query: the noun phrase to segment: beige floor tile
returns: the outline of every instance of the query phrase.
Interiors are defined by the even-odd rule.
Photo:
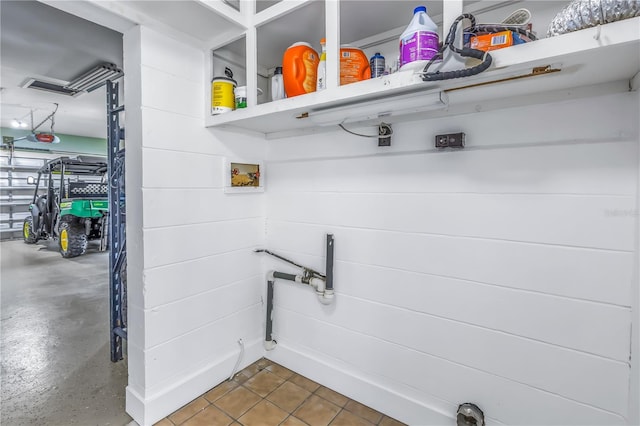
[[[262,397],[265,397],[283,383],[285,380],[278,376],[266,370],[262,370],[242,385],[246,387]]]
[[[263,400],[252,408],[237,420],[244,426],[277,426],[289,415],[285,411],[268,401]]]
[[[234,389],[238,386],[238,383],[231,381],[226,380],[220,384],[204,394],[204,398],[211,402],[211,403],[218,399],[222,396]]]
[[[405,424],[387,416],[383,416],[383,417],[379,424],[381,426],[406,426]]]
[[[325,426],[329,424],[338,413],[340,411],[340,407],[324,399],[314,395],[311,395],[294,413],[295,416],[310,425],[317,426]]]
[[[167,419],[169,418],[165,418],[160,421],[154,424],[154,426],[174,426],[173,422]],[[137,426],[137,423],[136,424]]]
[[[349,400],[347,397],[332,390],[323,386],[316,390],[315,394],[339,406],[339,407],[343,407]]]
[[[232,423],[233,419],[216,407],[212,405],[210,405],[199,413],[192,417],[184,423],[184,426],[226,426]]]
[[[352,400],[350,400],[345,406],[344,408],[349,411],[367,420],[372,423],[377,424],[380,420],[382,418],[382,414],[364,405]]]
[[[296,374],[290,378],[289,381],[313,393],[319,388],[319,384],[305,377],[298,374]]]
[[[262,399],[259,396],[245,388],[240,386],[218,399],[214,404],[216,406],[235,419],[237,419]]]
[[[236,373],[232,381],[239,385],[243,384],[251,377],[241,372],[237,373]]]
[[[259,372],[271,365],[270,361],[267,360],[263,358],[248,366],[240,372],[250,378]]]
[[[342,410],[329,425],[334,426],[372,426],[374,424],[346,410]]]
[[[169,416],[168,415],[168,419],[176,425],[180,425],[188,419],[209,405],[208,401],[202,397],[200,397],[186,405],[181,408]]]
[[[311,395],[311,393],[291,382],[285,382],[267,396],[267,399],[275,404],[290,414],[305,400]]]
[[[278,364],[273,363],[267,367],[265,368],[269,371],[281,377],[286,380],[287,380],[292,377],[295,373],[292,371]]]
[[[304,422],[297,418],[293,416],[289,416],[280,426],[309,426]]]

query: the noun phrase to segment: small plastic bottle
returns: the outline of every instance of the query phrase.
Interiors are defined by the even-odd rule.
[[[282,67],[276,67],[274,74],[271,79],[271,97],[273,101],[286,98],[285,97],[284,85],[282,71]]]
[[[427,8],[424,6],[419,6],[414,9],[414,15],[410,23],[407,28],[400,37],[400,69],[402,70],[422,68],[431,59],[437,54],[439,46],[439,39],[437,31],[437,26],[427,14]]]
[[[316,91],[318,91],[326,89],[326,39],[322,38],[320,41],[321,46],[321,50],[320,61],[318,65],[317,74],[317,80]]]
[[[376,78],[384,75],[385,71],[385,58],[378,51],[371,57],[370,62],[371,78]]]

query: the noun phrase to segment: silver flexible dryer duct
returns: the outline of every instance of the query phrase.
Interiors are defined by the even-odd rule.
[[[595,26],[635,17],[640,15],[640,0],[573,0],[560,12],[556,16],[549,25],[547,37],[551,37]]]

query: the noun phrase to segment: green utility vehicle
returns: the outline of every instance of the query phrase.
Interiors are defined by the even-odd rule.
[[[28,181],[36,185],[32,202],[29,207],[30,215],[25,218],[23,226],[24,243],[33,244],[40,240],[57,239],[61,255],[66,258],[76,257],[85,253],[90,240],[100,240],[100,251],[106,250],[108,246],[108,189],[106,181],[107,171],[107,163],[99,157],[79,156],[75,158],[61,157],[50,161],[39,170],[37,179],[30,177]]]

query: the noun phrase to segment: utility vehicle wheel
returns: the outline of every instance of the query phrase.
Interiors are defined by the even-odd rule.
[[[29,244],[33,244],[37,242],[37,236],[33,230],[33,216],[29,216],[24,219],[23,228],[23,239],[25,243]]]
[[[60,226],[59,245],[61,255],[65,258],[69,258],[79,256],[85,253],[87,248],[88,242],[83,226],[68,222],[62,222]]]

